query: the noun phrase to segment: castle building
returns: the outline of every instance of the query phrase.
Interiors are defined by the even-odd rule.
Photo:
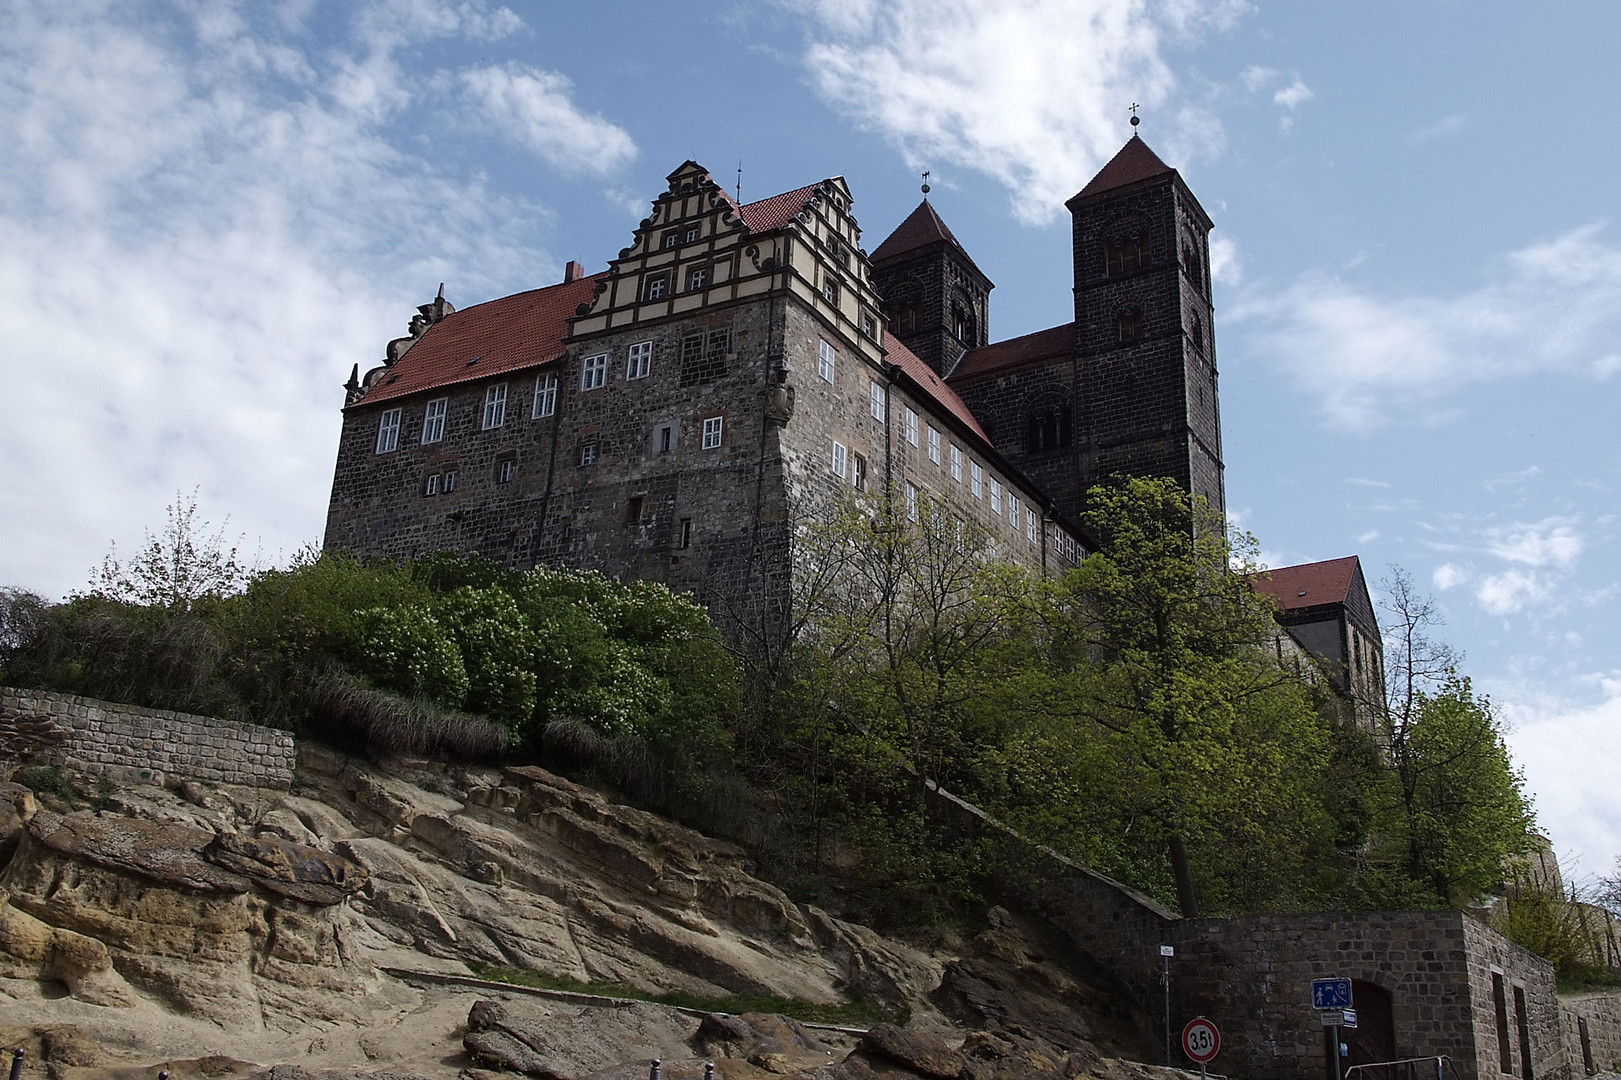
[[[1363,727],[1374,731],[1384,706],[1385,685],[1382,644],[1377,618],[1358,556],[1346,557],[1276,569],[1255,579],[1255,588],[1273,599],[1278,607],[1277,657],[1282,663],[1292,657],[1310,656],[1338,698],[1348,703],[1354,718]]]
[[[927,505],[986,530],[1002,557],[1054,572],[1075,564],[1087,551],[1078,522],[1088,488],[1117,474],[1170,476],[1220,511],[1224,498],[1206,215],[1180,176],[1136,136],[1070,201],[1075,304],[1071,322],[994,344],[989,331],[990,282],[927,199],[867,256],[847,185],[839,176],[742,206],[693,161],[677,167],[624,248],[596,275],[571,262],[560,283],[457,310],[442,295],[420,308],[405,337],[389,342],[382,367],[350,376],[325,537],[326,546],[366,556],[404,557],[440,549],[477,552],[518,569],[550,563],[661,583],[696,594],[724,626],[764,633],[785,615],[798,526],[831,515],[852,495],[888,495],[914,517]]]

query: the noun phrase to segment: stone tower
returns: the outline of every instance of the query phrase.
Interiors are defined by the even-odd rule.
[[[1225,506],[1207,237],[1213,224],[1179,175],[1136,136],[1066,205],[1072,214],[1076,348],[1075,424],[1080,491],[1115,474],[1170,476],[1219,511]]]
[[[981,272],[926,198],[870,255],[873,285],[883,301],[889,331],[941,376],[947,376],[964,352],[988,343],[988,295],[994,284]]]

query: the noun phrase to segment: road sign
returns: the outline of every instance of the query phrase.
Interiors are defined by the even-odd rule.
[[[1184,1051],[1188,1058],[1201,1064],[1207,1063],[1215,1057],[1219,1051],[1221,1040],[1219,1030],[1213,1022],[1201,1017],[1188,1022],[1182,1033],[1182,1043]]]
[[[1342,1011],[1342,1027],[1350,1029],[1354,1029],[1358,1027],[1357,1018],[1357,1012],[1353,1009],[1346,1009]]]
[[[1347,978],[1335,978],[1331,979],[1317,979],[1312,982],[1312,1007],[1320,1011],[1349,1009],[1353,1006],[1351,984],[1351,980]]]
[[[1340,1010],[1336,1009],[1320,1012],[1320,1018],[1322,1027],[1357,1028],[1357,1014],[1355,1010],[1348,1009]]]

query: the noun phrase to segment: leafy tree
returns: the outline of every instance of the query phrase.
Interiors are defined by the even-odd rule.
[[[178,493],[166,510],[167,521],[160,535],[145,531],[145,539],[138,553],[127,561],[118,559],[115,546],[95,573],[87,595],[124,603],[188,611],[201,600],[217,600],[238,591],[247,581],[248,571],[239,558],[237,546],[226,543],[224,526],[210,535],[208,521],[199,521],[196,490],[187,501]]]

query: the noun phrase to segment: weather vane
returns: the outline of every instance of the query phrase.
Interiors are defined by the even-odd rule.
[[[926,170],[921,174],[923,183],[921,189],[926,201],[927,196],[931,189],[928,182],[931,172]]]
[[[1140,123],[1140,117],[1136,114],[1139,107],[1137,103],[1133,102],[1130,107],[1131,116],[1129,121],[1131,126],[1135,129]]]

